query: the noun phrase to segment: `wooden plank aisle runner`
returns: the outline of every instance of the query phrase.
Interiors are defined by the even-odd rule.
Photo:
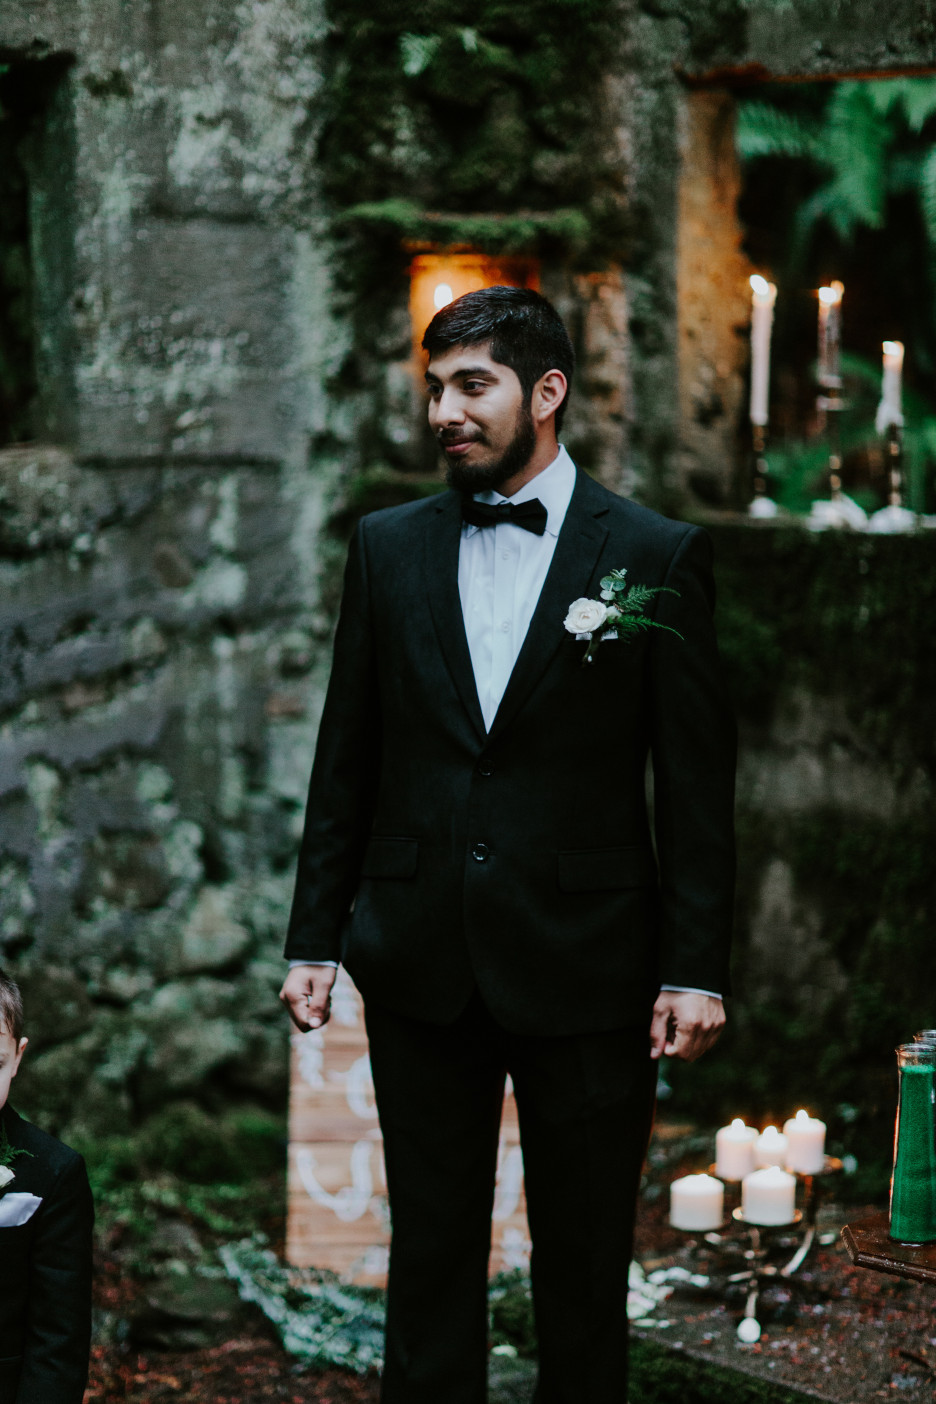
[[[332,1270],[348,1281],[369,1285],[385,1285],[389,1238],[389,1224],[381,1137],[375,1108],[361,998],[346,972],[340,969],[332,995],[332,1016],[327,1029],[292,1035],[287,1257],[292,1264]],[[490,1272],[527,1267],[530,1256],[516,1106],[508,1084],[501,1129]]]

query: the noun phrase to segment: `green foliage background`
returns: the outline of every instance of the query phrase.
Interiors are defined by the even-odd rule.
[[[936,454],[936,412],[930,383],[936,367],[936,79],[924,77],[765,86],[744,92],[738,105],[736,141],[746,174],[741,208],[751,258],[775,277],[779,287],[774,342],[774,400],[790,397],[782,375],[796,374],[800,388],[796,415],[805,420],[813,391],[810,370],[815,357],[815,287],[836,277],[844,281],[844,362],[847,408],[842,417],[842,446],[860,485],[853,493],[869,511],[883,505],[883,479],[870,491],[861,454],[878,446],[873,419],[880,390],[880,342],[887,338],[905,342],[905,498],[916,511],[934,510],[927,482]],[[808,510],[810,499],[822,494],[827,446],[787,434],[775,423],[769,459],[781,503],[792,510]]]
[[[449,244],[465,243],[488,252],[548,252],[581,257],[591,269],[618,252],[626,233],[621,163],[608,138],[607,79],[622,49],[621,5],[600,0],[533,0],[522,7],[494,0],[473,4],[420,0],[378,12],[365,0],[331,0],[332,37],[328,46],[319,153],[326,191],[346,228],[358,236],[358,272],[363,257],[374,280],[386,272],[386,258],[399,260],[399,238]]]

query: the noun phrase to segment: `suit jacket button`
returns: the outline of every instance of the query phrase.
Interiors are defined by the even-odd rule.
[[[494,772],[494,765],[490,760],[484,759],[478,763],[478,771],[481,776],[486,777],[492,776]]]
[[[478,863],[485,862],[490,855],[490,850],[488,846],[483,843],[477,843],[472,850],[472,856]]]

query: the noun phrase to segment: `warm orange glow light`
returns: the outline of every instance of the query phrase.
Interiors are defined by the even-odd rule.
[[[420,343],[426,327],[435,313],[452,301],[470,291],[499,284],[539,289],[539,265],[535,260],[509,257],[497,258],[471,252],[449,253],[440,252],[415,255],[410,268],[410,310],[414,349],[417,360],[421,362]]]

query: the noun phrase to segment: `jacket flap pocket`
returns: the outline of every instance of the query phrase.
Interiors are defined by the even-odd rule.
[[[655,861],[651,849],[643,844],[632,846],[559,852],[558,857],[558,881],[560,889],[567,892],[608,891],[656,885],[657,877]]]
[[[366,849],[362,869],[362,875],[367,878],[388,879],[406,879],[415,876],[418,859],[418,841],[412,838],[390,837],[381,836],[371,838]]]

